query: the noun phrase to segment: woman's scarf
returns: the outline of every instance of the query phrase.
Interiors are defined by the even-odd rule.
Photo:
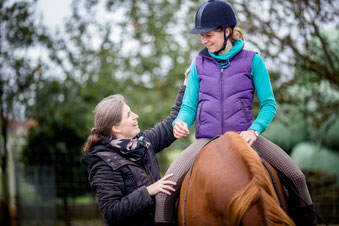
[[[121,155],[127,159],[133,162],[135,162],[139,164],[143,164],[147,161],[148,157],[147,152],[150,146],[150,143],[145,140],[141,132],[139,135],[132,139],[114,139],[110,140],[106,146],[108,148]]]

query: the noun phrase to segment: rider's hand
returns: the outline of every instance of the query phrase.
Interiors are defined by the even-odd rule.
[[[189,131],[187,127],[187,124],[185,122],[177,121],[174,126],[173,129],[173,133],[175,138],[179,138],[186,137],[188,134],[189,136]]]
[[[248,130],[246,131],[242,131],[240,134],[240,135],[250,146],[254,143],[257,138],[257,137],[254,130]]]
[[[156,182],[152,184],[147,187],[148,193],[152,196],[153,196],[160,192],[164,193],[168,195],[171,195],[170,191],[174,192],[175,190],[171,185],[176,185],[176,183],[172,181],[168,180],[169,178],[173,176],[173,173],[170,174],[165,176]]]

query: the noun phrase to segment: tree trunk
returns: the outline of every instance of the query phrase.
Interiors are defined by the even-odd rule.
[[[1,149],[1,172],[2,196],[0,202],[0,211],[2,212],[0,216],[0,225],[9,225],[10,220],[9,207],[9,199],[8,182],[7,161],[7,128],[8,122],[3,116],[2,111],[1,114],[1,135],[3,142]]]
[[[1,178],[2,190],[1,205],[1,210],[0,225],[9,225],[10,218],[9,213],[9,202],[8,183],[7,164],[6,159],[7,155],[5,154],[3,155],[1,159]],[[4,151],[6,152],[6,148]]]

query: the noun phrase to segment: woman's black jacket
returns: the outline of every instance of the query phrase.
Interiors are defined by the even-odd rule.
[[[144,137],[151,143],[148,153],[148,161],[142,166],[127,159],[116,153],[103,150],[98,152],[98,148],[101,149],[100,145],[94,147],[95,151],[91,151],[83,157],[82,162],[88,165],[89,179],[91,187],[96,190],[99,206],[107,225],[126,225],[130,226],[137,225],[154,225],[155,199],[149,195],[146,187],[160,179],[158,162],[155,154],[159,152],[170,145],[175,139],[173,135],[173,130],[172,123],[176,117],[180,109],[185,88],[182,84],[177,96],[176,102],[172,107],[170,114],[167,119],[159,123],[154,127],[143,132]]]

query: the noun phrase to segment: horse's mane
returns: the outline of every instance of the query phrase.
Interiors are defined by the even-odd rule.
[[[247,210],[256,202],[261,198],[263,213],[266,221],[266,225],[295,225],[285,212],[281,208],[271,180],[258,155],[237,133],[227,133],[226,135],[231,148],[230,148],[232,152],[239,154],[243,161],[247,166],[251,180],[247,186],[235,193],[231,198],[227,206],[227,214],[230,225],[240,225],[240,222]]]

